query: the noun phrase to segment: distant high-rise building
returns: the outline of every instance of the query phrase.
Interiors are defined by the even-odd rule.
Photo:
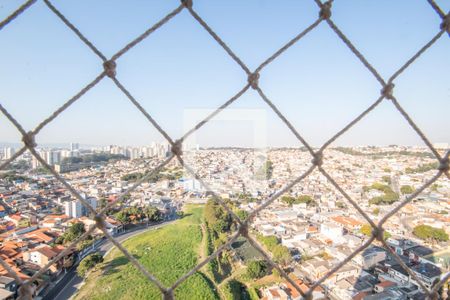
[[[4,147],[3,154],[3,158],[6,159],[10,159],[15,153],[15,149],[11,147],[6,147],[5,149]]]
[[[33,156],[32,155],[31,161],[32,169],[36,169],[40,167],[41,165],[41,163]]]
[[[61,158],[67,158],[72,157],[72,151],[68,150],[62,150],[61,153]]]
[[[70,143],[70,150],[72,151],[79,150],[79,143]]]
[[[109,153],[114,154],[118,154],[126,156],[128,156],[127,153],[127,149],[123,147],[117,146],[112,146],[111,148],[111,152]]]
[[[55,164],[59,164],[61,161],[61,155],[60,151],[53,151],[52,156],[53,165]]]
[[[43,158],[46,162],[47,164],[52,165],[52,155],[51,151],[47,151],[43,152]]]
[[[50,150],[42,152],[42,155],[45,161],[50,165],[52,165],[59,164],[61,160],[61,155],[60,151]]]
[[[141,157],[141,156],[139,148],[132,148],[130,151],[130,159],[136,159]]]

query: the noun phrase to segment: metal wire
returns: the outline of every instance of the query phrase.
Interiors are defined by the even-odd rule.
[[[174,289],[217,256],[240,236],[246,237],[252,246],[306,299],[311,299],[313,290],[319,286],[360,252],[377,239],[419,285],[429,298],[435,297],[438,290],[450,277],[450,273],[445,275],[430,291],[424,284],[387,244],[383,237],[383,224],[403,207],[414,199],[417,195],[439,179],[443,174],[449,179],[449,151],[442,157],[394,96],[394,81],[450,29],[450,17],[432,0],[426,0],[442,21],[434,37],[422,47],[408,60],[386,81],[366,58],[331,19],[333,0],[323,3],[319,0],[313,0],[319,7],[318,18],[311,24],[265,60],[252,72],[243,61],[211,27],[194,10],[192,0],[182,0],[180,5],[118,51],[109,59],[61,12],[48,0],[43,0],[46,6],[86,45],[100,58],[104,70],[84,87],[47,118],[37,125],[33,131],[27,133],[16,119],[0,103],[0,110],[21,134],[24,146],[9,159],[0,165],[0,170],[4,169],[27,150],[60,182],[65,186],[70,193],[87,207],[96,225],[75,240],[63,251],[51,260],[27,281],[21,280],[17,273],[0,257],[0,263],[20,285],[19,299],[31,299],[33,294],[31,283],[44,274],[51,265],[66,255],[72,248],[85,239],[97,228],[102,230],[107,239],[111,241],[149,281],[153,282],[160,290],[164,299],[174,299]],[[172,154],[165,160],[137,181],[114,201],[98,212],[61,176],[42,158],[36,150],[35,136],[46,126],[105,78],[109,77],[118,88],[145,117],[153,127],[157,129],[172,147]],[[175,141],[169,135],[142,106],[132,94],[116,77],[116,60],[133,48],[180,13],[185,8],[193,18],[224,50],[244,71],[248,79],[243,88],[213,112]],[[238,225],[237,230],[226,243],[175,282],[172,286],[166,287],[120,244],[105,228],[105,212],[113,206],[123,201],[124,197],[132,192],[150,177],[159,172],[176,157],[187,172],[197,179],[204,188],[211,193],[212,199],[218,203],[231,215]],[[261,98],[275,113],[309,152],[313,159],[308,170],[267,199],[263,204],[250,213],[246,220],[241,220],[192,168],[183,160],[182,143],[190,135],[207,123],[222,110],[240,98],[250,88],[255,89]],[[258,82],[262,70],[319,25],[323,20],[380,84],[381,94],[375,102],[320,147],[318,151],[314,150],[263,91]],[[368,240],[316,282],[305,292],[272,260],[272,256],[251,235],[248,230],[252,218],[278,198],[313,172],[316,168],[368,222],[373,229],[372,235]],[[385,100],[390,101],[435,156],[440,165],[436,174],[386,215],[376,224],[322,167],[324,150]],[[0,31],[6,29],[13,21],[34,4],[37,0],[28,0],[4,20],[0,22]]]

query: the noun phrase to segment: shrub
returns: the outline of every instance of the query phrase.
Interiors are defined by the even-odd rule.
[[[222,290],[224,295],[224,299],[229,300],[241,300],[248,299],[249,297],[248,293],[247,293],[245,285],[244,285],[240,282],[234,279],[232,279],[225,283],[225,284]]]
[[[312,197],[308,195],[302,195],[296,198],[292,196],[283,196],[281,199],[281,200],[289,205],[305,203],[309,206],[309,205],[313,206],[316,204]]]
[[[402,185],[400,189],[401,193],[404,194],[410,194],[414,193],[414,189],[409,185]]]
[[[103,262],[103,257],[101,254],[95,253],[87,256],[82,260],[77,268],[77,273],[78,273],[80,277],[84,277],[88,271],[94,267],[99,263]]]
[[[442,229],[433,227],[428,225],[419,225],[413,228],[413,234],[417,236],[419,238],[424,240],[439,241],[448,241],[449,237],[447,233]]]
[[[360,229],[360,233],[364,234],[365,235],[370,237],[372,234],[372,228],[370,224],[364,224]],[[388,232],[386,231],[385,230],[383,235],[385,240],[391,237],[392,235]]]
[[[274,261],[279,264],[286,265],[291,262],[292,258],[288,248],[284,246],[280,245],[277,245],[271,249],[271,252],[273,256]]]
[[[247,267],[246,275],[250,278],[253,279],[258,279],[266,275],[268,271],[268,266],[266,262],[262,260],[253,260],[255,261],[250,261]]]

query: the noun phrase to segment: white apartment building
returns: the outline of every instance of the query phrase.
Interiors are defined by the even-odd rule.
[[[5,147],[3,150],[3,159],[5,159],[6,160],[11,158],[16,152],[14,148],[10,147]]]
[[[83,205],[81,201],[77,199],[78,200],[74,200],[65,202],[65,214],[73,218],[80,218],[80,217],[89,215],[89,211],[88,208]],[[97,208],[97,199],[93,197],[88,197],[84,199],[95,209]]]

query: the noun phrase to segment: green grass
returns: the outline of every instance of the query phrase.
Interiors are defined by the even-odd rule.
[[[122,244],[146,267],[148,271],[161,281],[165,286],[169,286],[198,263],[199,254],[198,253],[202,237],[200,225],[202,221],[203,208],[198,206],[188,206],[182,219],[172,224],[156,230],[152,230],[131,238]],[[161,299],[161,295],[156,286],[145,278],[123,255],[119,250],[115,249],[107,255],[104,263],[100,264],[88,277],[85,284],[74,299]],[[197,272],[178,287],[175,291],[175,298],[180,299],[219,299],[212,283],[202,273]]]

